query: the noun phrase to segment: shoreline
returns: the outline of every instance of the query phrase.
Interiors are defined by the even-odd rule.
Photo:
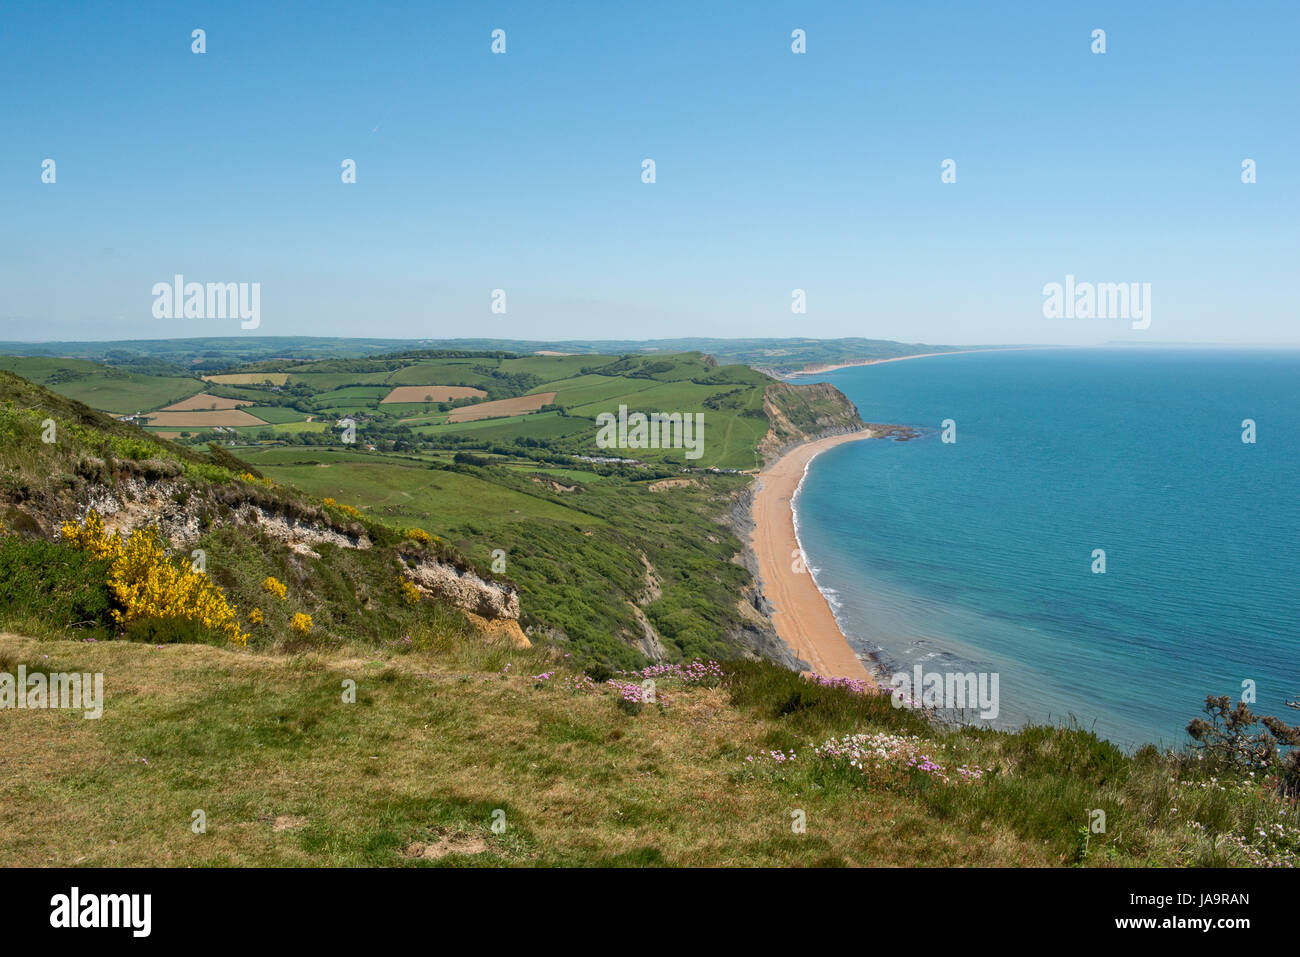
[[[836,371],[840,369],[939,356],[1012,351],[1027,351],[1046,348],[1056,348],[1051,346],[1018,346],[1016,347],[1002,347],[982,349],[971,349],[907,355],[880,359],[855,360],[837,364],[817,365],[794,372],[785,374],[782,378],[787,379]]]
[[[873,430],[867,429],[858,432],[844,433],[800,444],[758,473],[751,512],[754,526],[749,540],[758,564],[758,586],[771,608],[770,617],[779,638],[813,671],[822,676],[856,678],[880,687],[870,669],[857,655],[842,632],[827,599],[816,584],[810,571],[795,571],[796,557],[801,567],[806,564],[798,538],[794,504],[812,460],[822,452],[840,444],[875,437]]]

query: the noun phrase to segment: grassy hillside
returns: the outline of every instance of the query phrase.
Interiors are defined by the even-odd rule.
[[[424,563],[437,564],[491,583],[495,576],[441,539],[380,521],[335,502],[324,502],[272,481],[220,448],[200,452],[162,441],[4,371],[0,374],[0,625],[36,636],[109,639],[123,635],[153,642],[196,641],[224,644],[228,639],[220,629],[166,611],[123,622],[116,616],[129,608],[110,588],[110,562],[68,544],[60,526],[81,521],[92,507],[104,515],[110,531],[158,528],[162,544],[183,567],[201,553],[205,575],[235,610],[253,648],[314,648],[346,641],[375,644],[398,639],[422,623],[440,634],[474,635],[476,623],[436,595],[412,602],[403,585],[404,571]],[[301,633],[289,627],[295,615],[310,616],[311,626]],[[280,596],[264,587],[270,577],[285,586]],[[160,583],[169,566],[160,564],[150,572]]]
[[[1261,783],[1194,759],[1146,751],[1129,758],[1085,731],[1041,728],[1013,734],[945,731],[875,695],[818,685],[765,662],[657,676],[656,703],[631,704],[621,690],[567,670],[542,648],[512,650],[496,644],[418,636],[414,642],[281,657],[215,648],[0,638],[0,667],[103,673],[103,719],[94,722],[68,711],[15,711],[5,715],[12,732],[0,737],[0,762],[25,772],[0,778],[0,865],[346,865],[350,866],[841,865],[1144,866],[1295,864],[1300,832],[1294,806]],[[1107,814],[1104,834],[1088,830],[1098,808]],[[342,700],[346,681],[356,681],[356,703]],[[206,833],[193,833],[196,809],[205,815]]]
[[[7,370],[98,409],[118,414],[127,414],[154,409],[179,401],[202,391],[203,382],[184,376],[148,375],[125,371],[83,360],[46,358],[26,358],[0,355],[0,369]]]

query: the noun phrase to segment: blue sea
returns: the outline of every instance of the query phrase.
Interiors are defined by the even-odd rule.
[[[873,654],[886,672],[987,672],[999,674],[999,727],[1074,722],[1128,749],[1147,742],[1176,747],[1188,743],[1184,728],[1210,693],[1238,696],[1254,681],[1257,711],[1300,720],[1283,702],[1300,694],[1300,352],[1118,347],[958,354],[850,368],[796,381],[830,381],[851,399],[866,421],[915,426],[923,433],[913,441],[867,440],[835,447],[814,459],[796,501],[800,540],[817,580],[855,649]],[[1256,422],[1256,443],[1242,442],[1244,419]],[[942,422],[954,420],[956,442],[942,442]],[[1094,549],[1105,552],[1105,573],[1094,573]]]

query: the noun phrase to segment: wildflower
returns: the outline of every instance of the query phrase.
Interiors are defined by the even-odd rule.
[[[143,619],[177,619],[195,622],[213,631],[223,634],[235,644],[246,645],[247,637],[238,624],[236,610],[229,604],[223,591],[188,562],[167,557],[159,532],[151,528],[136,529],[124,543],[120,537],[106,534],[100,515],[92,509],[82,524],[66,523],[62,528],[64,541],[99,558],[111,558],[107,579],[109,590],[120,607],[111,612],[119,626]]]
[[[287,589],[284,583],[269,575],[262,584],[263,590],[275,595],[282,600],[286,600],[287,596]]]
[[[311,616],[303,613],[295,613],[292,618],[291,623],[291,628],[297,633],[301,635],[307,635],[312,629],[313,625]]]
[[[418,604],[423,596],[422,590],[409,579],[401,578],[400,585],[404,601],[409,605],[414,605]]]

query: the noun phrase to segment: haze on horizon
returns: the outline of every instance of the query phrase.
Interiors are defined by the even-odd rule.
[[[942,344],[1300,343],[1296,296],[1300,66],[1292,49],[1300,8],[1283,2],[1236,5],[1210,15],[1173,2],[1065,8],[935,6],[886,10],[764,3],[707,11],[679,2],[619,10],[585,2],[550,11],[520,3],[446,12],[407,2],[380,11],[327,0],[306,12],[162,2],[120,9],[11,2],[0,13],[0,184],[0,341],[40,341],[252,335],[562,340],[849,336]],[[243,333],[236,319],[155,319],[151,287],[179,273],[189,281],[261,283],[261,326]],[[1122,319],[1044,319],[1042,287],[1070,275],[1085,283],[1151,283],[1151,327],[1139,331]],[[806,291],[807,314],[791,314],[794,289]],[[792,53],[792,30],[806,30],[807,53]],[[506,30],[506,54],[492,54],[492,32]],[[191,53],[193,29],[205,30],[206,53]],[[341,182],[343,160],[356,161],[356,183]],[[1106,30],[1106,53],[1092,53],[1094,29]],[[956,183],[940,181],[944,160],[956,161]],[[506,313],[490,310],[495,289],[506,290]],[[56,161],[56,182],[41,182],[44,160]],[[656,182],[641,182],[645,158],[655,160]],[[1242,183],[1244,160],[1254,160],[1257,182]]]

